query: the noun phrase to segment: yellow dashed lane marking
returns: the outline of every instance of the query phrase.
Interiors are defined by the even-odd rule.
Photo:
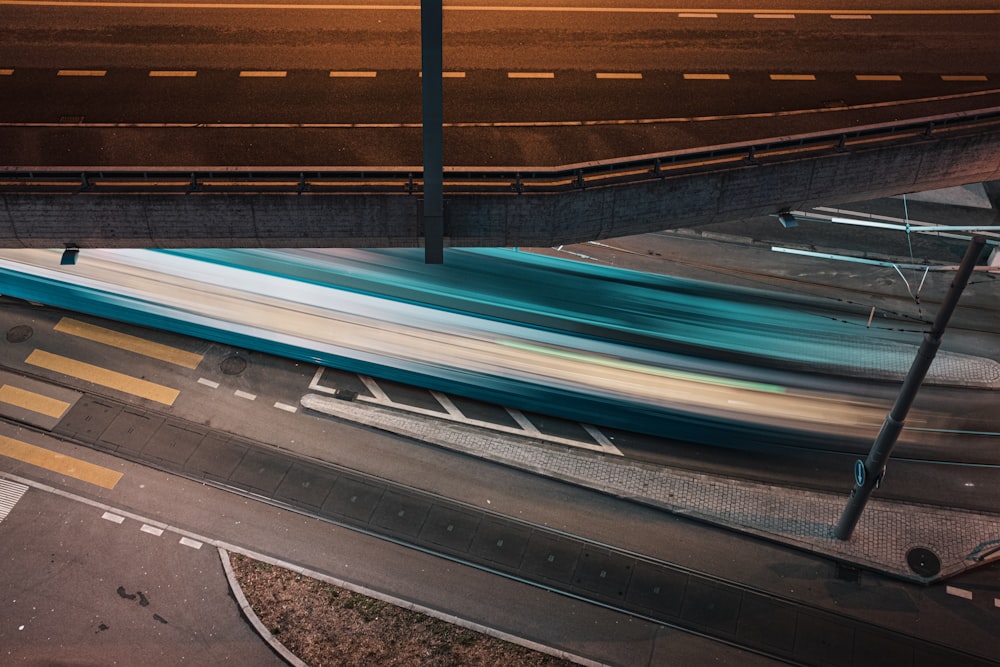
[[[687,12],[683,12],[678,14],[678,18],[701,18],[714,19],[718,18],[718,14],[714,13],[705,13]]]
[[[682,77],[686,80],[729,80],[731,75],[727,74],[698,73],[685,73]]]
[[[14,71],[13,69],[0,69],[0,76],[9,76],[13,75]]]
[[[856,80],[861,81],[901,81],[901,75],[856,75]]]
[[[378,75],[376,71],[329,71],[329,77],[334,78],[374,78]]]
[[[782,19],[786,20],[795,18],[794,14],[766,13],[756,13],[752,15],[754,19]]]
[[[151,77],[197,77],[197,71],[191,70],[152,70],[147,74]]]
[[[815,75],[809,74],[770,74],[770,79],[774,81],[815,81],[816,79]]]
[[[123,473],[99,466],[79,459],[54,452],[46,449],[4,436],[0,436],[0,455],[4,456],[80,480],[108,489],[113,489],[121,478]]]
[[[26,358],[26,363],[106,387],[171,406],[179,394],[178,390],[90,364],[36,349]]]
[[[594,76],[598,79],[642,79],[642,73],[610,72],[597,72]]]
[[[508,72],[508,78],[513,79],[550,79],[554,78],[554,72]]]
[[[17,387],[5,384],[0,387],[0,402],[36,412],[57,419],[61,418],[70,406],[67,402]]]
[[[287,71],[268,71],[248,70],[240,71],[239,76],[245,78],[283,78],[287,76]]]
[[[59,69],[56,76],[71,77],[102,77],[106,75],[107,71],[105,70],[93,70],[71,69]]]
[[[64,317],[55,326],[53,330],[86,339],[194,370],[201,363],[203,356],[199,354],[189,352],[134,336],[80,321],[70,318]]]

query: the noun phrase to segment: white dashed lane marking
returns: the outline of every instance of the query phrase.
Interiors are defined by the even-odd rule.
[[[189,538],[185,536],[180,538],[180,544],[196,549],[200,549],[202,546],[202,542]]]
[[[869,20],[873,17],[869,14],[834,14],[829,17],[835,20]]]
[[[216,389],[220,386],[219,383],[205,378],[199,378],[198,381],[199,384],[202,384],[211,388]]]
[[[762,13],[760,14],[753,14],[753,19],[775,19],[786,20],[795,19],[795,15],[793,14]]]
[[[141,532],[147,533],[156,536],[161,536],[164,531],[157,527],[146,524],[144,524],[140,527]]]
[[[705,13],[687,12],[679,13],[677,17],[682,18],[709,19],[714,19],[718,18],[718,14],[714,13]]]
[[[973,592],[960,588],[952,586],[946,586],[946,594],[970,600],[973,598]]]
[[[329,71],[329,77],[334,78],[376,78],[378,72],[374,71]]]
[[[257,396],[254,394],[246,392],[239,390],[234,391],[234,396],[248,400],[255,400]]]
[[[280,402],[275,402],[274,407],[281,410],[291,413],[297,413],[297,407],[292,405],[287,404]]]
[[[102,518],[117,524],[122,524],[125,517],[105,511],[102,515]]]

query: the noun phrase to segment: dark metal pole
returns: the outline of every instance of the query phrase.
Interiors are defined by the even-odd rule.
[[[920,386],[938,350],[944,330],[973,271],[976,262],[985,244],[984,237],[974,235],[930,331],[924,334],[923,341],[904,381],[895,403],[887,417],[865,461],[858,460],[855,465],[855,484],[846,507],[834,532],[837,539],[846,540],[850,538],[871,494],[881,481],[892,449],[903,427],[905,419]]]
[[[442,0],[421,0],[422,99],[423,184],[423,208],[425,264],[443,264],[443,81],[443,56]]]

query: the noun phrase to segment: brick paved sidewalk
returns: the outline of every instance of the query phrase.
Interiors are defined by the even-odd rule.
[[[872,499],[849,542],[835,540],[832,531],[845,505],[849,488],[842,494],[819,493],[685,471],[632,461],[611,455],[552,444],[528,437],[490,432],[483,429],[374,405],[341,400],[309,393],[301,398],[303,408],[362,424],[585,487],[756,536],[905,579],[925,583],[944,579],[981,564],[980,557],[1000,558],[1000,551],[990,555],[990,550],[1000,545],[1000,515],[988,515],[909,503]],[[924,575],[913,570],[906,556],[916,549],[910,556],[926,564],[928,551],[940,561],[940,571],[934,574],[919,566]]]

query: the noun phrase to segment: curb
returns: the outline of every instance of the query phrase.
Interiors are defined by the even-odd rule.
[[[233,572],[228,551],[221,547],[218,547],[220,558],[231,590],[243,614],[266,643],[284,660],[293,667],[308,667],[308,665],[284,647],[264,625],[257,616],[248,602]]]

